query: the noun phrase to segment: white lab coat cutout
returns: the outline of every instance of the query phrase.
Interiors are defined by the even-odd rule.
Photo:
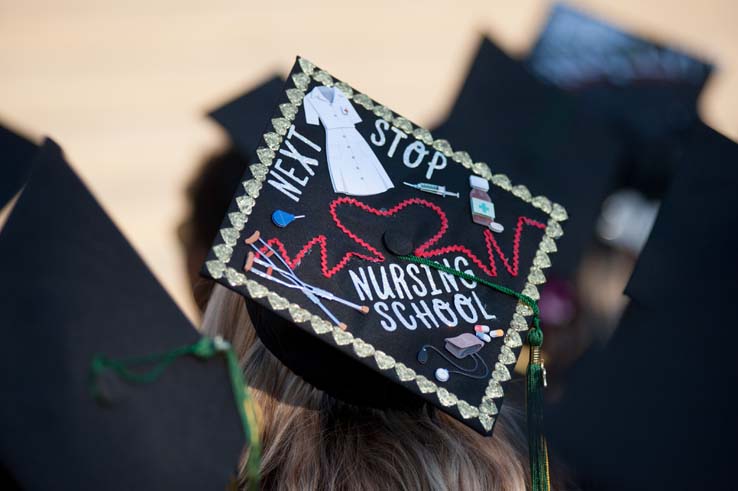
[[[394,187],[387,173],[367,142],[353,126],[362,121],[360,117],[345,95],[338,88],[321,86],[314,89],[304,97],[304,106],[307,123],[313,125],[323,124],[326,132],[326,155],[333,188],[336,193],[362,196],[379,194]]]

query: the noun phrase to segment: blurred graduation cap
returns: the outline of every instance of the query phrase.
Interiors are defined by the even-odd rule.
[[[37,149],[36,145],[22,136],[1,125],[0,126],[0,209],[4,207],[10,200],[23,186],[30,172],[30,164],[33,156]]]
[[[545,189],[547,196],[563,205],[572,215],[567,224],[567,234],[561,240],[561,252],[551,270],[559,278],[570,280],[594,234],[595,224],[602,202],[615,185],[623,152],[621,141],[604,120],[593,114],[574,98],[555,87],[543,83],[531,74],[524,64],[510,57],[485,37],[481,42],[461,91],[447,119],[434,133],[453,141],[475,155],[490,162],[494,172],[506,173],[514,181],[524,182],[532,189]]]
[[[661,197],[665,191],[677,157],[674,153],[683,132],[698,121],[697,100],[713,69],[711,64],[671,46],[638,37],[564,4],[558,4],[553,7],[538,40],[528,57],[527,64],[541,79],[577,95],[580,99],[611,119],[629,145],[631,154],[624,185],[638,188],[651,197]]]
[[[211,111],[209,115],[227,131],[234,145],[245,159],[253,160],[256,156],[255,152],[263,125],[270,114],[280,93],[284,80],[278,76],[274,76],[253,88],[248,90],[234,99]]]
[[[0,236],[0,301],[6,345],[2,360],[1,389],[5,399],[0,410],[1,458],[4,469],[22,489],[223,489],[233,477],[244,445],[243,415],[233,402],[238,380],[231,379],[234,359],[223,344],[200,337],[67,164],[58,145],[47,139],[33,160],[33,172]],[[148,363],[128,366],[143,354]],[[148,379],[149,383],[128,384],[125,380]],[[162,370],[158,380],[149,369]],[[165,352],[167,357],[147,356]],[[99,400],[90,391],[97,388]]]
[[[349,403],[382,408],[412,407],[428,402],[484,435],[490,435],[518,354],[526,336],[536,354],[542,340],[537,314],[538,286],[543,283],[567,214],[564,208],[526,186],[524,172],[515,184],[504,174],[492,172],[489,166],[389,109],[299,57],[265,127],[257,153],[259,162],[251,165],[230,205],[203,272],[244,297],[257,333],[268,349],[296,374],[323,391]],[[533,357],[530,401],[535,402],[542,388],[540,359]],[[540,450],[538,439],[530,447]]]
[[[590,353],[572,371],[563,400],[547,413],[553,450],[571,464],[575,472],[592,482],[592,489],[706,489],[729,488],[734,484],[735,445],[731,437],[738,432],[735,415],[734,392],[738,378],[733,347],[735,276],[738,266],[735,252],[738,200],[738,145],[702,124],[689,133],[672,185],[661,206],[656,222],[626,290],[632,301],[607,347]]]
[[[249,162],[255,161],[257,157],[255,152],[263,124],[268,118],[284,82],[281,78],[275,76],[210,112],[209,116],[225,129],[232,143],[224,150],[215,153],[203,161],[187,188],[187,194],[191,210],[187,218],[179,227],[178,234],[185,250],[190,278],[196,303],[203,311],[208,301],[213,283],[200,278],[198,273],[207,251],[218,231],[221,218],[227,209],[230,200]]]

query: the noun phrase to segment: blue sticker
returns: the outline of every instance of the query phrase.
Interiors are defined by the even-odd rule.
[[[286,227],[295,220],[300,218],[304,218],[306,215],[294,215],[290,213],[278,209],[273,212],[272,216],[272,220],[275,225],[281,228],[285,228]]]

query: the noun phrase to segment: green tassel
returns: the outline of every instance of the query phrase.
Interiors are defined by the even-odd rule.
[[[544,365],[541,359],[540,350],[543,340],[543,334],[539,326],[534,326],[527,335],[530,348],[530,359],[526,378],[527,392],[526,396],[527,404],[527,421],[530,467],[532,487],[532,491],[549,491],[550,485],[548,455],[543,424],[543,392],[546,374]]]
[[[105,371],[111,371],[130,383],[150,384],[156,381],[172,363],[182,356],[193,356],[203,359],[208,359],[221,355],[225,356],[235,404],[240,417],[246,441],[249,446],[249,455],[247,461],[248,487],[251,491],[259,490],[260,444],[258,429],[258,420],[257,407],[250,397],[235,352],[229,343],[218,336],[214,338],[203,337],[191,344],[177,347],[166,352],[129,358],[114,359],[98,354],[93,357],[90,367],[90,389],[92,396],[101,402],[105,402],[98,385],[98,379]],[[144,365],[153,365],[147,372],[133,369]]]
[[[543,389],[546,384],[546,372],[541,358],[540,351],[543,341],[543,333],[540,326],[540,312],[536,301],[530,297],[502,285],[496,284],[479,277],[454,269],[432,260],[411,255],[397,257],[411,262],[424,265],[455,276],[484,285],[504,294],[514,297],[530,307],[533,311],[532,326],[528,334],[528,341],[530,348],[530,361],[527,372],[527,408],[528,430],[532,491],[550,491],[550,485],[548,455],[543,426]]]

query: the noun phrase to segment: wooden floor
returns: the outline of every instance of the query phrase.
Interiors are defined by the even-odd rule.
[[[208,109],[274,72],[285,72],[300,53],[422,125],[441,121],[461,82],[480,33],[487,33],[507,49],[523,53],[528,48],[547,13],[549,1],[418,1],[378,0],[359,2],[196,0],[0,0],[0,120],[38,139],[48,134],[63,146],[71,162],[188,316],[195,317],[174,228],[184,212],[183,188],[201,157],[225,144],[222,132],[203,116]],[[702,116],[712,125],[734,138],[738,138],[738,3],[733,0],[620,0],[571,1],[631,30],[675,43],[714,61],[720,67],[701,102]]]

